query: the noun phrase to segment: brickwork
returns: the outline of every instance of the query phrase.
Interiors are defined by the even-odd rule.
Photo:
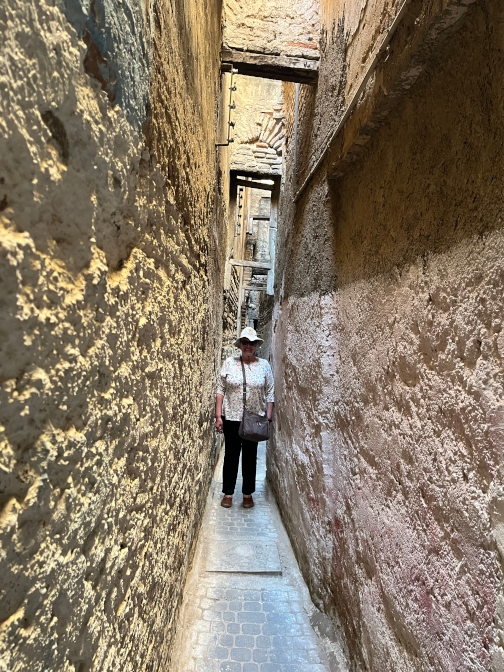
[[[284,141],[282,95],[282,86],[280,82],[245,76],[235,76],[237,90],[234,96],[237,108],[235,114],[236,125],[233,134],[234,142],[231,147],[230,170],[250,172],[260,174],[280,175],[282,170],[282,150]]]
[[[224,0],[224,45],[231,49],[244,50],[260,53],[319,59],[319,2],[315,0],[270,0],[266,2],[259,0]]]

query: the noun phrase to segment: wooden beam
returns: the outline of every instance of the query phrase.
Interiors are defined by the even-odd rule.
[[[221,50],[221,62],[232,64],[239,74],[264,78],[308,84],[316,84],[318,77],[318,71],[319,65],[318,60],[312,60],[294,57],[259,54],[245,51],[227,50]]]
[[[244,260],[229,259],[229,263],[234,266],[243,267],[259,268],[269,270],[271,269],[271,263],[265,262],[252,261]]]
[[[244,291],[245,290],[256,291],[267,291],[267,287],[263,286],[262,287],[248,286],[243,286]]]
[[[230,179],[235,180],[239,178],[244,178],[251,177],[254,181],[265,180],[273,181],[275,183],[281,181],[281,175],[277,174],[267,173],[247,170],[243,168],[231,168],[230,171]]]
[[[237,185],[254,189],[259,189],[271,191],[274,189],[274,184],[266,184],[259,182],[248,181],[243,179],[237,178],[235,181]]]

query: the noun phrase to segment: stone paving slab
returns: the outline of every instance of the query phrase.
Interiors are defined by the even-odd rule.
[[[202,587],[192,604],[201,616],[194,631],[190,633],[191,643],[191,657],[186,666],[187,672],[327,672],[318,650],[317,638],[310,625],[297,591],[287,590],[281,584],[275,589],[260,590],[219,587]]]
[[[212,539],[277,539],[277,534],[275,525],[267,499],[263,491],[257,490],[254,494],[255,506],[251,509],[245,509],[241,506],[242,496],[238,493],[233,500],[233,506],[230,510],[220,506],[222,495],[220,491],[220,483],[216,483],[216,491],[211,501],[210,524],[214,528],[212,532]]]
[[[247,510],[242,508],[241,483],[237,483],[232,509],[220,507],[222,483],[221,478],[222,456],[210,491],[198,549],[188,581],[170,672],[328,672],[329,668],[323,648],[310,623],[310,613],[313,608],[270,493],[265,480],[265,444],[259,444],[257,490],[254,495],[255,507]],[[272,566],[278,574],[270,573]]]
[[[281,574],[281,569],[278,551],[275,541],[268,541],[258,540],[248,541],[240,539],[236,540],[221,541],[209,545],[206,568],[207,572],[224,572],[257,573],[270,573]]]

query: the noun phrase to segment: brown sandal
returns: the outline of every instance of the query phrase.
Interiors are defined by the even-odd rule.
[[[232,496],[229,495],[225,495],[222,500],[221,502],[221,506],[225,508],[231,508],[232,504]]]
[[[243,498],[243,508],[253,508],[254,506],[254,502],[252,496],[253,495],[244,495]]]

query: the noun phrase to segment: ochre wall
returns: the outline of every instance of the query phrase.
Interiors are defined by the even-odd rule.
[[[456,32],[369,140],[358,159],[342,176],[329,180],[323,163],[296,205],[292,199],[293,85],[284,85],[289,139],[286,187],[282,197],[278,232],[273,357],[276,386],[276,427],[268,458],[269,476],[314,600],[346,630],[354,670],[405,672],[504,670],[504,603],[502,597],[502,554],[504,550],[504,492],[502,487],[504,434],[504,244],[502,188],[504,165],[504,97],[501,84],[504,73],[504,11],[500,2],[476,2]],[[323,116],[307,87],[301,87],[300,148],[309,156],[314,119]]]
[[[225,235],[214,148],[220,38],[220,6],[212,1],[168,3],[60,2],[5,0],[0,17],[2,81],[0,151],[0,384],[0,545],[0,668],[8,671],[166,670],[178,604],[215,457],[212,422],[215,370],[220,361],[222,296],[220,248]]]

